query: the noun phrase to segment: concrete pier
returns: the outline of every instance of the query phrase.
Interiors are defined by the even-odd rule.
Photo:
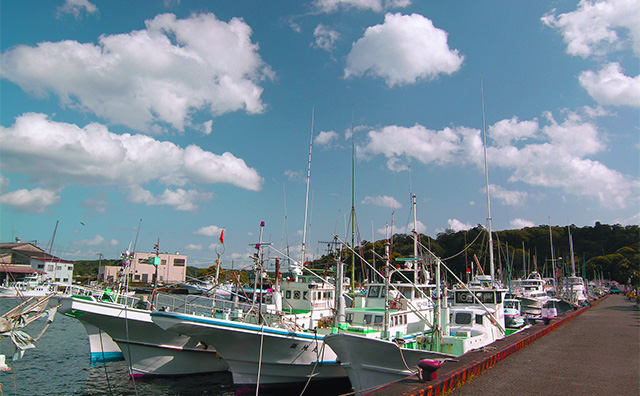
[[[472,352],[460,357],[457,362],[447,362],[437,371],[438,379],[422,383],[414,376],[368,394],[376,396],[431,396],[449,394],[453,396],[512,395],[639,395],[640,391],[640,312],[635,304],[622,295],[612,295],[598,301],[592,306],[568,313],[546,325],[541,323],[513,336],[490,345],[482,350]]]

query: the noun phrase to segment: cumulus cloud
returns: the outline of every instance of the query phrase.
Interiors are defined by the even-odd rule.
[[[461,231],[472,229],[474,227],[470,224],[466,224],[456,219],[448,219],[447,224],[448,222],[448,228],[456,232]]]
[[[334,141],[338,139],[338,135],[339,134],[334,131],[322,131],[315,137],[314,141],[316,144],[323,145],[328,145],[332,143]]]
[[[388,196],[378,196],[374,197],[370,196],[366,196],[361,203],[364,204],[370,204],[390,208],[401,208],[402,206],[395,198]]]
[[[432,164],[445,165],[455,160],[471,160],[464,154],[472,154],[475,158],[475,162],[480,162],[482,158],[482,141],[477,130],[466,128],[445,128],[439,131],[430,130],[421,125],[416,124],[412,127],[405,127],[393,125],[371,130],[367,134],[365,145],[358,146],[357,154],[361,158],[366,159],[371,156],[381,154],[387,157],[389,170],[403,170],[407,168],[398,166],[407,156],[424,164]]]
[[[53,191],[41,188],[35,188],[31,190],[25,189],[17,190],[0,195],[0,204],[10,206],[22,211],[38,213],[44,213],[47,207],[57,204],[60,200],[60,198],[55,191]]]
[[[11,48],[2,54],[0,72],[3,77],[15,83],[25,90],[39,94],[53,93],[60,98],[61,103],[69,107],[93,113],[113,123],[121,124],[140,131],[156,130],[167,124],[180,131],[191,124],[190,115],[195,111],[204,110],[215,116],[240,110],[250,113],[261,113],[266,109],[260,97],[264,89],[258,84],[265,79],[273,77],[273,73],[258,54],[258,45],[251,42],[252,29],[241,19],[234,18],[227,22],[218,20],[214,14],[192,14],[183,20],[172,14],[163,14],[145,22],[146,29],[127,33],[99,36],[97,45],[68,40],[57,42],[43,42],[33,47],[22,45]]]
[[[330,52],[334,49],[335,43],[339,40],[340,34],[336,31],[331,29],[323,24],[319,24],[314,30],[314,41],[313,46],[328,52]]]
[[[213,198],[213,194],[200,192],[193,190],[186,190],[179,188],[175,190],[165,189],[161,194],[155,195],[149,191],[137,186],[130,187],[128,198],[132,203],[142,203],[149,206],[154,205],[162,205],[173,206],[176,210],[185,211],[191,211],[197,208],[196,202],[209,200]]]
[[[43,114],[28,113],[18,117],[12,127],[0,127],[0,153],[3,157],[3,167],[5,171],[29,174],[35,182],[48,186],[62,187],[77,184],[117,185],[131,191],[137,202],[174,205],[184,211],[190,205],[180,203],[181,199],[195,200],[208,198],[207,194],[198,193],[184,189],[166,190],[161,197],[143,197],[144,191],[140,185],[155,182],[169,186],[183,187],[188,184],[208,185],[218,183],[226,183],[257,192],[261,187],[262,179],[256,170],[247,166],[245,162],[228,152],[220,155],[205,151],[194,144],[184,148],[167,141],[159,141],[145,135],[113,134],[105,126],[93,123],[81,128],[76,125],[52,121]]]
[[[510,226],[515,229],[522,229],[528,227],[534,227],[535,225],[533,222],[526,220],[518,218],[515,219],[510,221]]]
[[[194,231],[194,234],[208,237],[212,237],[214,236],[219,237],[221,232],[223,228],[215,225],[211,225],[209,226],[203,227],[196,231]]]
[[[629,77],[624,74],[619,63],[613,62],[603,67],[599,72],[587,71],[581,73],[579,77],[580,84],[584,87],[592,98],[602,105],[627,106],[640,107],[640,75],[633,77]]]
[[[595,55],[603,55],[624,45],[627,31],[635,54],[640,56],[640,5],[637,0],[614,0],[596,1],[582,0],[575,11],[556,15],[555,9],[541,17],[543,23],[560,31],[567,46],[567,52],[571,55],[585,57]]]
[[[538,121],[520,121],[515,118],[498,122],[488,130],[496,133],[496,140],[487,147],[489,166],[510,170],[509,182],[522,182],[532,186],[556,188],[568,194],[594,198],[607,207],[626,207],[638,190],[639,181],[607,167],[600,162],[589,158],[601,152],[606,148],[595,125],[588,117],[597,113],[585,111],[586,115],[568,111],[565,120],[557,122],[550,113],[546,113],[546,125],[540,125]],[[425,164],[444,166],[464,166],[469,164],[483,168],[483,145],[480,130],[462,127],[448,128],[439,131],[429,130],[419,124],[409,128],[398,126],[388,126],[369,131],[364,142],[358,149],[359,157],[366,160],[373,156],[382,155],[386,157],[388,169],[397,170],[397,164],[407,157]],[[505,204],[520,202],[527,195],[499,190],[504,193],[501,198]]]
[[[514,191],[507,190],[498,185],[490,184],[489,186],[490,194],[491,198],[500,201],[503,205],[510,206],[522,206],[528,195],[526,192]],[[481,190],[486,193],[486,187]]]
[[[416,224],[417,224],[417,228],[414,228],[414,223],[410,222],[406,227],[401,227],[392,231],[395,233],[408,234],[412,234],[414,229],[419,233],[425,233],[427,229],[426,225],[419,220],[418,220]],[[385,233],[384,229],[380,229]]]
[[[284,175],[291,181],[300,181],[305,180],[303,171],[299,171],[285,170]]]
[[[64,4],[58,7],[57,12],[57,17],[60,17],[64,14],[68,14],[72,15],[75,19],[81,19],[85,13],[90,14],[97,14],[98,10],[96,6],[92,3],[87,0],[66,0]]]
[[[196,250],[198,251],[203,250],[203,246],[198,244],[189,244],[185,246],[185,250]]]
[[[367,28],[363,37],[354,43],[350,52],[347,57],[347,63],[344,73],[345,78],[369,75],[384,79],[389,87],[415,83],[420,80],[431,80],[436,78],[441,74],[452,74],[459,70],[465,58],[456,50],[451,50],[447,43],[447,33],[441,29],[435,28],[431,20],[419,14],[406,15],[396,14],[386,14],[384,23]]]
[[[327,13],[336,11],[339,9],[347,9],[354,8],[362,10],[370,10],[376,12],[381,12],[387,9],[398,8],[403,8],[411,5],[411,0],[314,0],[313,5],[320,11]]]

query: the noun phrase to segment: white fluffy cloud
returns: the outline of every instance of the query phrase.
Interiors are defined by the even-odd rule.
[[[392,230],[391,228],[387,229],[386,227],[380,228],[377,231],[378,234],[385,235],[387,234],[387,232],[395,234],[411,234],[414,229],[414,224],[415,223],[411,222],[404,227],[397,227]],[[417,227],[416,231],[419,233],[425,233],[427,229],[426,225],[419,220],[417,222]]]
[[[209,226],[203,227],[196,231],[194,231],[194,234],[203,236],[212,237],[214,236],[219,237],[223,228],[219,227],[215,225],[211,225]]]
[[[518,218],[515,219],[510,221],[510,226],[515,229],[520,229],[528,227],[534,227],[535,225],[533,222],[526,220]]]
[[[141,203],[149,206],[154,205],[162,205],[173,206],[176,210],[185,211],[195,210],[197,207],[196,202],[209,200],[213,198],[213,194],[200,192],[193,190],[186,190],[179,188],[175,190],[166,189],[160,194],[154,195],[149,191],[137,186],[132,186],[129,191],[129,200],[134,203]]]
[[[315,138],[314,140],[316,144],[323,145],[328,145],[334,141],[338,139],[338,135],[339,134],[334,131],[321,131]]]
[[[560,31],[567,46],[567,53],[584,58],[596,57],[600,60],[613,53],[622,50],[631,46],[636,57],[640,55],[640,0],[610,0],[598,1],[582,0],[575,11],[557,15],[555,9],[545,15],[541,19],[543,23]],[[601,104],[612,105],[622,105],[640,107],[640,76],[632,77],[624,75],[618,62],[610,62],[597,72],[591,71],[584,71],[579,78],[580,82],[592,98]]]
[[[59,42],[43,42],[34,47],[20,45],[2,53],[1,74],[25,90],[41,94],[51,92],[60,97],[61,102],[68,106],[91,112],[112,122],[143,131],[161,128],[162,124],[168,124],[180,131],[191,124],[190,115],[195,111],[204,110],[215,116],[243,109],[249,113],[261,113],[265,107],[261,100],[262,88],[258,85],[263,79],[272,77],[273,73],[258,54],[258,45],[251,42],[252,29],[241,19],[234,18],[228,22],[220,21],[212,13],[194,15],[178,20],[174,14],[162,14],[146,22],[146,29],[123,34],[99,36],[97,45],[68,40]]]
[[[0,150],[3,160],[3,171],[27,174],[37,183],[47,186],[61,187],[76,184],[107,184],[120,186],[130,191],[131,196],[136,202],[171,205],[182,210],[193,210],[193,201],[210,199],[211,195],[181,188],[173,191],[168,189],[157,198],[139,186],[154,182],[169,186],[183,187],[191,183],[203,185],[227,183],[246,189],[256,191],[261,188],[262,179],[256,170],[247,166],[244,161],[227,152],[220,155],[205,151],[194,145],[182,148],[170,142],[156,140],[148,136],[127,134],[119,135],[109,132],[105,126],[98,124],[90,124],[83,128],[70,124],[49,120],[46,115],[32,113],[19,116],[12,127],[0,127]]]
[[[332,51],[336,43],[340,37],[339,33],[323,24],[319,24],[314,30],[314,38],[315,40],[313,44],[315,47],[323,50],[328,52]]]
[[[459,70],[465,58],[456,50],[451,50],[447,43],[447,33],[433,26],[432,21],[419,14],[406,15],[396,14],[386,14],[384,23],[367,28],[363,37],[353,44],[351,51],[348,55],[344,74],[346,78],[370,75],[384,79],[389,87],[415,83],[419,80],[431,80],[436,78],[441,74],[452,74]]]
[[[98,10],[96,6],[92,3],[87,0],[66,0],[64,4],[57,9],[57,13],[59,18],[62,14],[69,14],[73,16],[77,19],[80,19],[84,13],[91,14],[97,14]]]
[[[345,9],[354,8],[364,10],[370,10],[376,12],[382,12],[383,10],[395,8],[403,8],[408,6],[411,4],[411,0],[315,0],[313,3],[316,8],[323,12],[332,12],[341,8]]]
[[[500,201],[503,205],[510,206],[520,206],[524,204],[524,202],[528,196],[527,192],[513,191],[507,190],[498,185],[490,184],[489,186],[490,190],[490,194],[491,198]],[[484,187],[483,190],[486,194],[486,190]]]
[[[603,55],[622,46],[628,32],[635,54],[640,56],[640,2],[636,0],[612,0],[598,1],[582,0],[575,11],[557,15],[555,9],[545,15],[541,18],[542,22],[551,27],[558,29],[562,33],[569,54],[580,56],[585,58],[592,55]]]
[[[448,219],[447,224],[448,222],[448,228],[454,230],[455,232],[467,230],[471,229],[474,227],[470,224],[466,224],[456,219]]]
[[[614,62],[603,67],[599,72],[587,71],[581,73],[579,77],[580,84],[586,89],[590,96],[603,105],[626,106],[640,107],[640,74],[634,78],[626,76],[622,71],[621,67],[618,63]]]
[[[595,124],[579,113],[568,113],[564,121],[558,122],[547,113],[547,125],[540,126],[537,120],[529,121],[520,121],[515,118],[501,121],[489,128],[490,136],[492,132],[496,133],[495,145],[491,146],[491,139],[487,148],[490,167],[498,167],[511,171],[509,182],[522,182],[532,186],[555,188],[569,194],[594,198],[607,207],[626,207],[638,189],[639,181],[608,168],[603,163],[589,158],[603,151],[605,147]],[[368,132],[364,145],[358,147],[358,157],[366,159],[379,154],[387,157],[389,169],[397,170],[397,164],[408,156],[424,164],[433,164],[443,166],[463,166],[470,163],[483,168],[483,147],[480,130],[461,127],[432,131],[418,124],[409,128],[398,126],[388,126]],[[526,198],[525,194],[499,190],[497,195],[506,204],[515,204]]]
[[[370,196],[366,196],[361,203],[364,204],[368,204],[385,207],[390,208],[400,208],[403,206],[395,198],[388,196],[378,196],[374,197]]]
[[[43,213],[47,207],[57,204],[60,200],[60,198],[55,191],[53,191],[41,188],[35,188],[31,190],[23,189],[17,190],[0,195],[0,204],[14,207],[15,208],[27,212]]]

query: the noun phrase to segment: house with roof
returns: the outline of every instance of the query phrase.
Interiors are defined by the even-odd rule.
[[[71,285],[73,278],[73,272],[74,266],[73,262],[61,259],[47,253],[42,249],[31,243],[16,242],[14,243],[0,243],[0,284],[6,284],[24,279],[27,276],[38,275],[40,281],[45,281],[56,282]]]

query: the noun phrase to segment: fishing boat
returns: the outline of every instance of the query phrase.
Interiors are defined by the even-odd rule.
[[[504,301],[504,309],[505,325],[507,330],[512,329],[518,329],[525,325],[525,321],[522,315],[521,304],[521,300],[514,298],[509,299],[505,298]]]
[[[521,289],[515,293],[516,297],[522,301],[522,313],[534,316],[538,316],[541,314],[541,310],[544,304],[549,298],[549,297],[545,289],[545,281],[537,271],[532,271],[527,277],[527,278],[520,281]]]
[[[570,228],[568,225],[568,234],[569,238],[572,267],[572,274],[564,279],[563,286],[562,296],[570,302],[578,306],[582,306],[588,302],[587,291],[582,277],[576,276],[575,258],[574,257],[573,243]]]
[[[91,344],[91,357],[97,359],[117,356],[117,351],[113,351],[109,344],[105,344],[102,336],[105,332],[118,347],[129,367],[131,377],[138,377],[148,375],[176,375],[208,373],[228,370],[228,365],[210,346],[188,336],[164,331],[152,322],[150,306],[139,298],[123,295],[116,295],[110,300],[93,296],[62,296],[60,311],[79,320],[85,325]],[[199,301],[197,296],[160,294],[154,299],[157,309],[173,310],[212,309]]]
[[[152,321],[165,330],[186,335],[213,346],[229,365],[237,393],[255,393],[256,389],[303,389],[308,385],[317,390],[325,386],[332,390],[349,389],[349,384],[345,370],[337,360],[335,353],[325,345],[322,334],[317,330],[332,314],[335,286],[327,281],[311,276],[294,275],[292,279],[284,281],[274,289],[274,304],[262,304],[249,310],[246,315],[233,316],[223,312],[201,315],[156,311],[151,313]]]

